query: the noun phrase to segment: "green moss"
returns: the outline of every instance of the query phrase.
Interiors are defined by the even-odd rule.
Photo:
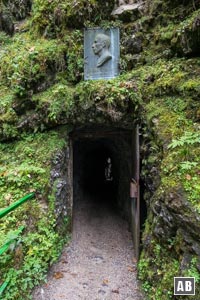
[[[15,112],[12,107],[12,105],[14,100],[14,96],[12,92],[6,87],[4,86],[0,86],[0,99],[1,103],[0,114],[0,124],[2,124],[5,122],[9,123],[13,123],[16,121],[17,117]]]
[[[149,257],[145,257],[143,253],[141,257],[138,265],[139,269],[139,277],[143,282],[142,286],[147,295],[148,295],[148,299],[158,300],[162,299],[166,300],[173,299],[173,280],[174,276],[179,276],[180,265],[179,261],[175,257],[170,257],[170,262],[167,253],[172,246],[172,242],[168,240],[168,250],[164,247],[160,245],[159,241],[152,240],[150,246],[149,244],[151,254],[149,254]]]
[[[24,97],[29,95],[27,91],[34,90],[36,85],[47,77],[50,72],[55,73],[61,71],[65,68],[65,61],[64,52],[66,48],[64,44],[57,41],[50,41],[43,39],[39,39],[36,41],[32,41],[29,35],[25,34],[15,35],[15,37],[12,44],[7,47],[2,48],[0,53],[1,57],[0,69],[1,73],[1,80],[11,88],[17,96]]]
[[[147,115],[148,119],[152,121],[157,130],[157,135],[165,149],[161,165],[161,171],[160,175],[162,184],[160,188],[164,190],[168,190],[179,185],[182,185],[189,200],[194,208],[199,212],[199,200],[200,193],[198,181],[199,181],[199,175],[198,170],[200,153],[199,150],[200,137],[198,131],[198,127],[196,128],[186,117],[182,112],[182,109],[173,111],[168,109],[169,102],[162,99],[151,101],[146,107]],[[184,102],[178,104],[182,106]]]
[[[191,213],[199,213],[200,209],[198,201],[200,193],[199,184],[199,138],[198,134],[200,117],[199,90],[200,61],[199,57],[179,58],[175,56],[184,56],[184,41],[191,42],[190,38],[198,44],[190,43],[192,47],[198,46],[199,38],[196,34],[199,32],[198,26],[199,3],[195,1],[171,1],[150,0],[145,2],[145,15],[134,22],[119,25],[121,29],[121,58],[124,74],[112,80],[83,81],[83,26],[113,26],[110,14],[115,1],[63,1],[35,0],[30,20],[21,29],[28,32],[17,34],[12,38],[0,33],[0,74],[1,78],[0,97],[1,102],[0,115],[1,141],[17,138],[22,140],[1,144],[1,160],[0,184],[1,198],[0,203],[2,207],[31,191],[37,191],[36,199],[25,205],[8,218],[8,222],[2,223],[1,237],[5,237],[17,225],[26,224],[31,228],[22,235],[24,249],[18,261],[11,250],[2,260],[3,271],[14,265],[16,269],[10,269],[11,284],[5,299],[25,299],[27,290],[44,278],[44,270],[57,257],[62,243],[58,244],[60,236],[55,232],[55,221],[53,215],[55,196],[53,192],[48,197],[51,157],[56,150],[64,147],[64,142],[57,132],[50,131],[42,134],[21,135],[20,130],[36,132],[62,124],[77,123],[88,124],[91,115],[94,121],[102,123],[105,119],[114,120],[120,115],[127,117],[129,124],[140,123],[146,156],[143,160],[142,173],[145,178],[151,178],[156,189],[152,198],[151,187],[145,194],[149,211],[143,236],[144,248],[139,265],[139,275],[150,300],[173,299],[173,276],[181,274],[182,246],[185,242],[181,233],[175,233],[171,239],[164,242],[155,237],[155,223],[160,220],[153,212],[155,201],[165,203],[164,195],[180,187]],[[123,41],[133,35],[142,39],[142,51],[137,65],[131,61],[132,57],[123,47]],[[185,274],[197,276],[197,263],[192,259]],[[152,173],[153,168],[159,173],[154,177]],[[124,119],[118,123],[124,127]],[[169,262],[169,252],[172,258]]]
[[[67,66],[66,79],[70,82],[74,84],[78,83],[79,81],[83,79],[84,60],[83,58],[84,54],[83,47],[84,43],[83,36],[83,30],[72,30],[74,31],[70,31],[66,32],[63,38],[64,43],[66,43],[67,55],[66,59],[67,61]]]
[[[154,134],[153,140],[155,140],[157,145],[156,156],[152,155],[143,162],[143,173],[144,178],[148,177],[149,170],[153,167],[159,168],[160,184],[149,202],[150,195],[148,191],[146,195],[147,203],[154,211],[156,204],[156,200],[161,206],[161,200],[164,206],[165,194],[181,188],[183,196],[191,212],[185,212],[185,217],[192,219],[194,211],[199,214],[199,200],[200,195],[199,186],[199,159],[200,155],[199,150],[199,124],[193,122],[195,113],[196,103],[198,97],[198,80],[196,80],[199,73],[199,58],[187,60],[185,59],[159,60],[155,60],[154,65],[150,63],[145,66],[132,71],[132,75],[136,80],[142,96],[143,116],[146,125]],[[183,236],[172,236],[171,241],[161,240],[155,237],[154,226],[158,223],[157,216],[149,213],[146,223],[146,228],[143,234],[144,244],[144,249],[141,256],[139,264],[139,277],[142,281],[143,288],[149,299],[157,300],[164,299],[173,299],[173,277],[188,274],[189,266],[185,266],[185,273],[183,274],[181,268],[182,254],[182,250],[184,246]],[[194,275],[197,270],[197,264],[196,263],[192,269]],[[167,258],[170,252],[170,262]],[[126,77],[130,79],[131,73]]]
[[[79,98],[81,102],[85,102],[86,105],[90,103],[91,104],[95,102],[100,102],[103,100],[109,104],[118,105],[118,104],[123,106],[129,96],[134,102],[139,104],[141,95],[136,82],[133,79],[128,81],[127,76],[122,76],[115,79],[105,81],[105,80],[88,81],[82,82],[76,87],[76,94]]]
[[[9,90],[10,89],[5,86],[0,85],[0,100],[1,104],[0,111],[0,139],[3,140],[15,138],[18,135],[18,131],[16,127],[16,123],[18,119],[18,117],[12,106],[14,101],[14,97],[13,92]]]
[[[63,140],[60,140],[58,133],[54,132],[25,136],[21,141],[17,141],[9,144],[0,144],[1,154],[1,199],[4,199],[6,194],[9,193],[9,188],[14,191],[11,194],[13,201],[34,189],[40,193],[44,193],[44,190],[48,184],[49,180],[49,174],[51,165],[50,160],[53,153],[58,149],[64,145]],[[4,203],[7,205],[10,203]]]
[[[182,83],[179,87],[180,92],[181,92],[186,95],[192,93],[190,92],[194,92],[196,97],[199,97],[200,95],[200,85],[199,80],[198,80],[195,78],[191,78],[187,80]]]
[[[0,32],[0,45],[3,46],[1,45],[6,45],[11,43],[11,39],[10,36],[3,32]]]
[[[69,117],[72,112],[73,106],[74,108],[74,103],[73,99],[74,89],[71,87],[63,83],[53,85],[50,89],[42,93],[36,94],[33,98],[33,103],[34,101],[38,110],[43,111],[44,115],[44,121],[45,123],[52,122],[56,123],[57,122],[63,117],[67,118],[68,117]]]
[[[185,30],[192,30],[196,29],[194,27],[195,24],[194,24],[196,20],[199,15],[200,10],[198,9],[194,9],[192,13],[189,15],[187,15],[187,19],[186,17],[181,23],[180,21],[178,28],[176,29],[176,33],[179,37]]]
[[[15,246],[0,257],[1,268],[0,273],[0,282],[6,280],[10,280],[9,285],[4,295],[4,299],[29,299],[29,295],[30,291],[40,280],[44,280],[46,270],[57,258],[66,239],[59,235],[55,229],[55,221],[52,203],[48,208],[48,195],[50,188],[50,173],[52,156],[59,150],[63,148],[66,143],[58,131],[52,131],[47,133],[28,135],[24,136],[22,140],[10,143],[0,144],[0,194],[1,192],[0,205],[1,208],[5,207],[27,194],[31,192],[36,192],[36,199],[29,201],[21,206],[1,220],[1,227],[0,234],[2,243],[17,226],[24,225],[26,226],[25,230]]]
[[[50,37],[54,36],[58,36],[66,27],[71,28],[82,28],[85,22],[87,23],[88,21],[93,22],[97,25],[104,17],[109,18],[112,10],[114,6],[114,0],[110,1],[105,4],[100,1],[96,0],[92,0],[86,1],[87,0],[75,1],[71,1],[67,0],[57,1],[59,0],[52,1],[44,0],[46,1],[36,0],[33,5],[33,10],[32,25],[35,31],[40,33],[44,33]]]
[[[187,266],[183,267],[181,264],[181,260],[179,256],[182,252],[183,243],[182,236],[178,230],[176,235],[168,240],[164,239],[162,243],[156,238],[151,238],[148,244],[148,254],[143,251],[141,255],[138,267],[139,277],[142,281],[142,287],[147,296],[149,300],[158,300],[163,299],[165,300],[174,299],[174,277],[177,276],[195,277],[197,283],[199,282],[198,261],[197,257],[195,255],[191,256],[190,261]],[[147,221],[146,224],[144,234],[144,238],[151,236],[152,228]],[[199,290],[197,286],[196,295],[200,295],[199,294]],[[193,299],[196,299],[196,297],[189,296]],[[180,299],[185,299],[185,297],[180,297]],[[170,253],[170,260],[169,257],[169,251]]]

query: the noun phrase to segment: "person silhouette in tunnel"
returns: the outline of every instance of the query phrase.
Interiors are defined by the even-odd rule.
[[[106,163],[105,172],[105,177],[106,181],[111,181],[113,180],[112,173],[112,166],[111,159],[109,156]]]

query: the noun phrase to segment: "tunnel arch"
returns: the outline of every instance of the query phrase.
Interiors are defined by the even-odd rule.
[[[128,129],[112,126],[92,125],[94,126],[82,126],[75,129],[70,133],[70,137],[72,146],[73,158],[73,205],[75,208],[77,199],[82,197],[86,193],[91,195],[100,194],[102,202],[106,202],[114,209],[118,211],[123,218],[127,219],[131,230],[131,222],[130,191],[130,179],[133,175],[132,170],[134,168],[133,161],[133,145],[132,136],[133,129]],[[105,175],[106,163],[110,157],[112,165],[112,180],[106,181]],[[141,203],[142,215],[141,226],[146,217],[146,204],[142,199]]]

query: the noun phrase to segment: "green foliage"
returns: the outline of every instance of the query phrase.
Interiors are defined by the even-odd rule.
[[[11,43],[11,39],[10,36],[9,36],[5,33],[4,32],[0,32],[0,44],[1,46],[6,45]]]
[[[168,97],[165,99],[165,103],[170,109],[171,110],[174,112],[180,113],[185,111],[188,105],[188,99],[183,98],[179,98],[176,96],[172,96],[174,97]]]
[[[73,30],[72,32],[68,32],[64,35],[63,39],[66,44],[67,50],[67,58],[66,56],[67,63],[67,67],[66,78],[69,82],[76,83],[83,79],[83,75],[84,63],[83,58],[84,54],[83,47],[84,43],[83,36],[83,30]]]
[[[114,6],[114,2],[113,0],[106,3],[106,6],[102,1],[94,0],[72,0],[60,0],[51,1],[45,0],[35,0],[33,4],[33,8],[32,25],[35,31],[39,33],[44,33],[50,37],[54,37],[59,35],[66,27],[73,28],[82,28],[85,22],[94,22],[96,25],[105,15],[108,19],[112,10]]]
[[[180,264],[176,258],[172,257],[169,259],[167,254],[170,247],[172,247],[171,241],[169,241],[167,246],[168,250],[166,249],[166,245],[160,245],[157,241],[152,241],[150,246],[151,250],[151,256],[147,257],[144,257],[144,253],[140,259],[138,267],[139,269],[139,279],[142,280],[142,287],[145,292],[148,296],[148,300],[159,300],[161,299],[166,300],[173,299],[173,280],[174,276],[178,276]]]
[[[199,284],[200,280],[200,274],[197,268],[198,263],[198,259],[197,257],[193,257],[190,263],[190,265],[188,269],[189,270],[185,270],[184,275],[184,276],[189,277],[195,277],[195,281],[197,285]]]
[[[192,15],[187,16],[187,18],[186,18],[181,22],[179,24],[178,28],[176,30],[176,34],[179,36],[181,36],[183,32],[184,32],[189,29],[192,30],[194,30],[194,23],[196,20],[196,19],[199,15],[199,10],[195,9],[191,14]]]
[[[39,0],[35,0],[33,7],[33,14],[32,23],[36,30],[41,33],[45,30],[48,34],[53,33],[59,29],[59,25],[61,26],[72,25],[70,23],[74,17],[76,18],[73,22],[74,26],[78,20],[78,23],[80,23],[79,18],[82,18],[83,13],[91,12],[97,1],[93,0],[89,1],[88,5],[84,5],[86,1],[57,1],[59,0],[49,2],[48,0],[43,1]]]
[[[171,61],[158,60],[152,65],[146,66],[133,71],[132,74],[139,80],[143,79],[141,87],[144,102],[145,120],[149,126],[147,129],[147,136],[150,136],[148,128],[151,128],[156,136],[153,140],[163,147],[161,166],[161,171],[159,168],[160,184],[150,203],[148,191],[146,195],[150,206],[155,205],[154,198],[160,202],[164,191],[172,191],[174,187],[181,187],[183,191],[183,197],[188,200],[187,205],[191,207],[191,218],[194,210],[198,214],[200,211],[199,200],[200,196],[199,177],[200,150],[199,143],[199,124],[193,122],[195,102],[198,98],[198,85],[195,77],[199,74],[198,59],[191,60],[180,59]],[[147,247],[144,243],[144,251],[139,262],[139,277],[142,281],[142,286],[149,299],[157,300],[164,299],[168,300],[173,298],[173,276],[181,276],[180,266],[182,258],[179,252],[178,242],[174,241],[168,243],[157,240],[152,242]],[[149,231],[143,233],[143,237],[148,241],[153,239],[155,236],[153,232],[151,215],[149,215],[146,223]],[[143,173],[147,176],[149,168],[159,163],[160,154],[156,152],[157,161],[148,161],[143,167]],[[193,268],[188,267],[182,275],[189,274],[196,276],[197,269],[195,263]],[[183,246],[183,240],[179,243]],[[169,257],[170,252],[170,260],[165,258]],[[190,269],[189,273],[186,271]]]
[[[181,171],[186,171],[184,170],[188,171],[194,169],[192,168],[197,166],[197,162],[185,161],[183,162],[181,162],[180,165]]]
[[[39,94],[38,94],[33,97],[33,100],[36,104],[38,109],[43,110],[44,110],[44,114],[46,117],[45,122],[53,122],[55,123],[63,117],[68,117],[72,111],[73,106],[74,108],[74,104],[73,97],[74,89],[68,85],[63,83],[59,83],[52,86],[49,90]]]
[[[11,18],[17,20],[21,20],[23,19],[27,16],[30,11],[31,7],[31,1],[29,0],[1,0],[0,5],[0,11],[7,12],[13,17]]]
[[[175,28],[176,28],[174,23],[170,22],[172,23],[170,23],[166,26],[160,26],[162,25],[158,24],[155,31],[154,32],[154,36],[155,34],[154,38],[156,41],[160,41],[162,43],[166,43],[166,45],[170,42],[173,36]]]
[[[50,156],[59,148],[64,146],[64,141],[59,139],[58,133],[51,131],[53,132],[48,133],[33,135],[25,136],[23,140],[21,141],[9,144],[0,144],[1,158],[0,157],[1,165],[0,170],[1,178],[0,183],[1,197],[1,201],[7,199],[9,193],[9,189],[13,189],[12,190],[10,197],[5,204],[8,205],[10,200],[15,201],[25,195],[23,194],[28,194],[32,189],[36,190],[40,193],[44,193],[48,181],[51,163],[50,160]]]
[[[9,123],[13,123],[16,119],[17,117],[15,112],[12,108],[12,105],[14,97],[13,98],[13,93],[11,93],[7,87],[0,86],[0,99],[1,103],[0,112],[0,123],[4,124],[2,123],[6,122]]]
[[[172,142],[168,146],[169,151],[167,156],[163,160],[162,165],[162,169],[164,173],[162,181],[164,185],[169,187],[172,186],[172,182],[179,182],[183,187],[188,199],[193,206],[196,211],[200,211],[199,201],[198,200],[200,195],[199,176],[200,149],[198,146],[200,142],[200,137],[199,132],[191,128],[191,131],[186,131],[180,136],[176,139],[172,139]]]
[[[195,78],[191,78],[189,79],[185,81],[184,81],[182,85],[180,85],[179,89],[182,93],[187,95],[188,94],[192,92],[195,92],[199,97],[200,93],[200,85],[199,80],[198,80]]]
[[[89,81],[82,82],[76,87],[75,94],[79,99],[79,101],[83,108],[86,109],[90,107],[94,102],[97,106],[99,104],[103,104],[107,107],[113,108],[116,107],[121,108],[122,110],[126,109],[126,106],[130,100],[130,102],[134,103],[133,111],[137,111],[139,109],[141,101],[140,95],[136,82],[133,80],[127,80],[122,76],[112,80],[106,80],[108,81],[103,80]]]
[[[34,91],[36,85],[42,80],[51,72],[59,72],[65,70],[65,61],[64,57],[65,45],[62,43],[55,41],[50,41],[43,39],[39,39],[33,42],[28,34],[21,34],[15,36],[12,44],[6,47],[6,45],[0,52],[0,60],[1,58],[0,67],[1,81],[3,82],[11,88],[17,96],[24,97],[29,95],[28,91],[30,90]]]
[[[23,263],[21,260],[21,264],[20,268],[15,267],[11,267],[6,274],[3,275],[4,280],[8,280],[9,284],[4,294],[4,300],[18,299],[22,300],[27,299],[31,299],[30,294],[26,292],[29,291],[36,285],[45,280],[46,276],[46,271],[49,266],[54,262],[55,262],[60,254],[63,244],[66,240],[61,239],[59,235],[52,230],[53,223],[52,225],[47,218],[43,217],[43,222],[38,223],[38,229],[36,232],[28,233],[22,240],[22,247],[17,249],[17,257],[13,263],[16,264],[16,260],[19,256],[23,257]]]
[[[192,204],[194,209],[199,213],[200,213],[200,205],[199,201],[200,193],[200,183],[199,185],[200,179],[198,165],[196,164],[192,166],[192,167],[189,171],[189,173],[187,169],[187,174],[185,171],[184,174],[185,176],[182,175],[182,183],[184,187],[184,188],[188,195],[188,199]],[[182,173],[183,175],[183,171],[181,169]]]
[[[11,125],[12,124],[3,123],[1,130],[1,134],[3,135],[3,139],[7,140],[6,139],[16,138],[18,135],[18,131],[16,127]]]
[[[9,214],[0,220],[0,237],[3,244],[9,239],[15,237],[16,230],[16,226],[25,225],[26,229],[12,246],[12,247],[0,256],[0,262],[1,266],[0,273],[0,283],[8,280],[9,284],[4,292],[3,299],[8,300],[14,299],[19,300],[30,299],[30,291],[36,284],[45,279],[47,269],[58,257],[66,239],[61,236],[56,232],[54,212],[48,205],[48,201],[47,196],[50,189],[49,183],[52,155],[65,146],[65,142],[57,131],[50,131],[49,133],[24,135],[22,140],[10,143],[0,144],[0,192],[1,196],[0,201],[0,207],[6,207],[26,194],[30,192],[36,192],[36,199],[28,201]]]
[[[94,120],[98,122],[99,112],[116,121],[119,113],[127,114],[130,122],[139,123],[143,130],[142,139],[147,143],[145,153],[150,151],[151,155],[143,159],[143,175],[153,177],[151,170],[160,163],[159,173],[160,181],[155,196],[165,190],[171,191],[173,187],[180,186],[193,211],[200,212],[199,199],[200,194],[199,177],[199,157],[200,159],[198,124],[200,118],[199,93],[200,59],[193,57],[189,59],[172,57],[174,54],[183,55],[183,46],[191,45],[188,32],[193,40],[199,42],[199,37],[193,34],[198,31],[198,11],[194,12],[197,1],[184,1],[178,6],[178,1],[166,0],[145,1],[145,7],[149,13],[129,24],[120,23],[122,41],[124,36],[141,35],[143,51],[139,55],[142,66],[130,65],[131,53],[126,53],[127,49],[122,49],[121,58],[124,74],[113,80],[83,81],[83,26],[100,26],[107,28],[118,23],[110,22],[110,13],[114,6],[114,1],[87,0],[55,0],[35,0],[29,23],[20,29],[29,31],[25,33],[18,33],[11,38],[0,32],[0,85],[0,132],[2,140],[19,137],[19,124],[22,119],[40,117],[38,125],[30,125],[29,129],[36,132],[40,130],[72,121],[87,124],[90,108],[94,113]],[[55,230],[55,222],[53,214],[55,203],[54,191],[49,195],[49,180],[51,164],[51,157],[56,150],[63,147],[64,143],[56,132],[51,131],[47,133],[22,136],[21,141],[14,141],[0,145],[0,206],[4,207],[31,191],[36,191],[37,199],[33,200],[17,210],[1,223],[0,238],[5,241],[8,235],[19,225],[28,225],[17,246],[8,251],[0,258],[1,268],[1,281],[11,279],[5,294],[5,300],[13,299],[20,300],[29,299],[29,290],[41,280],[45,279],[45,271],[59,254],[63,241]],[[163,242],[153,239],[139,261],[139,276],[150,300],[163,300],[173,299],[173,277],[178,273],[182,254],[176,252],[176,240]],[[12,108],[23,99],[32,101],[34,105],[26,116],[28,108],[26,102],[24,111],[17,112]],[[199,281],[196,261],[192,260],[186,275],[194,275]],[[150,215],[145,226],[150,228],[144,233],[152,240],[153,230]],[[153,207],[155,199],[150,199],[148,191],[145,195],[149,205]],[[133,70],[126,74],[128,68]]]
[[[13,248],[16,244],[17,242],[17,244],[20,243],[21,240],[20,235],[19,233],[21,233],[21,229],[20,232],[19,231],[19,229],[16,230],[12,230],[7,233],[7,235],[3,236],[5,235],[2,235],[1,242],[0,246],[2,246],[7,243],[11,241],[13,241],[13,243],[11,244],[11,248],[13,251]]]
[[[183,136],[182,136],[178,139],[173,139],[171,143],[170,143],[168,147],[169,149],[171,148],[173,149],[177,147],[184,146],[192,145],[200,143],[200,133],[198,132],[189,132],[185,131]]]

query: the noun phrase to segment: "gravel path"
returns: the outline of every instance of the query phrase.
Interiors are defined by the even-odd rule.
[[[127,222],[117,215],[107,204],[100,201],[93,202],[87,199],[76,204],[73,223],[73,234],[71,243],[64,250],[59,262],[52,267],[49,273],[47,284],[40,287],[35,290],[33,296],[34,300],[95,300],[143,300],[144,298],[141,293],[136,278],[136,268],[131,237],[128,227]]]

